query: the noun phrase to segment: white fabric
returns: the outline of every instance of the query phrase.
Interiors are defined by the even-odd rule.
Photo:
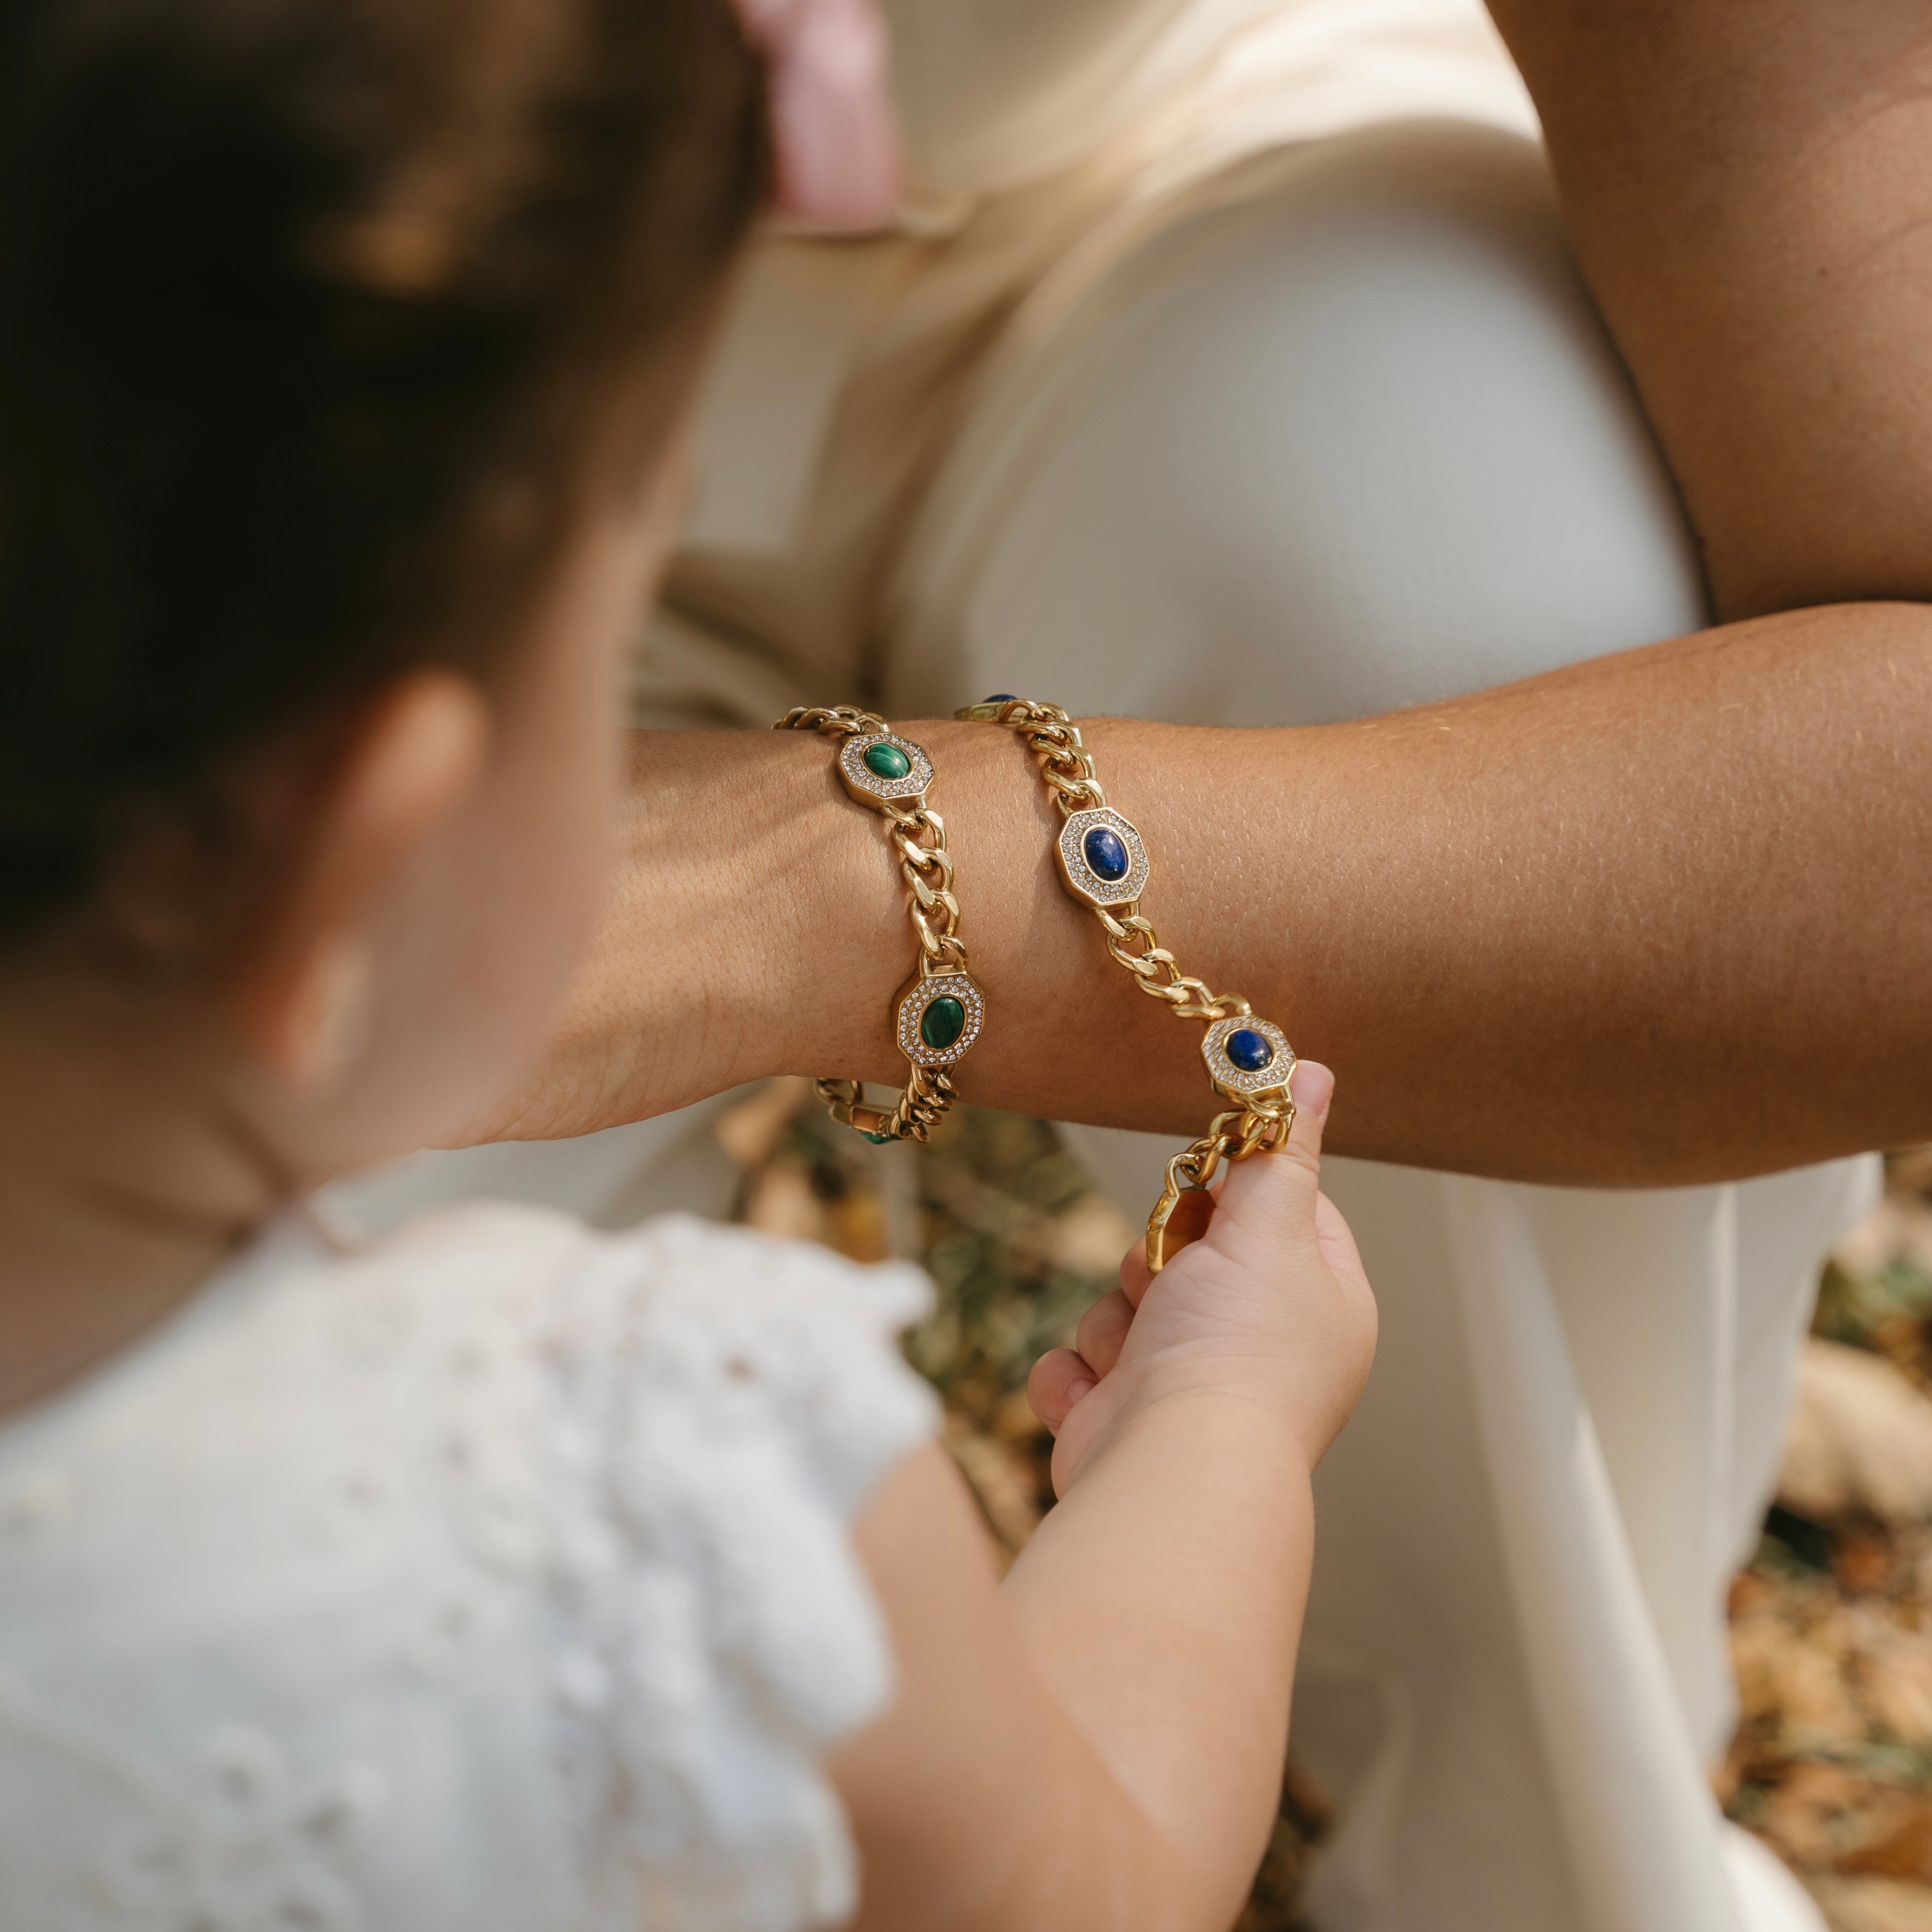
[[[782,1932],[838,1922],[854,1900],[853,1850],[819,1759],[890,1697],[890,1656],[846,1525],[883,1472],[934,1426],[934,1404],[891,1342],[928,1294],[914,1270],[854,1268],[822,1251],[672,1218],[614,1239],[530,1210],[477,1206],[430,1219],[363,1256],[333,1256],[305,1226],[286,1226],[211,1283],[185,1310],[100,1373],[0,1430],[0,1925],[42,1932]]]
[[[1820,1922],[1818,1908],[1804,1888],[1764,1842],[1743,1828],[1733,1826],[1726,1831],[1724,1844],[1726,1867],[1747,1924],[1762,1932],[1815,1932]]]
[[[1571,267],[1534,152],[1493,134],[1398,129],[1286,150],[1198,186],[1064,265],[1017,315],[952,438],[890,601],[890,712],[917,717],[1001,688],[1049,697],[1074,709],[1240,725],[1327,722],[1486,686],[1696,628],[1702,620],[1695,563],[1658,456]],[[1316,1876],[1312,1918],[1322,1932],[1768,1932],[1820,1924],[1795,1886],[1768,1888],[1733,1856],[1702,1774],[1731,1721],[1723,1592],[1766,1502],[1819,1257],[1868,1196],[1864,1162],[1733,1186],[1594,1196],[1334,1161],[1328,1184],[1356,1228],[1382,1305],[1382,1346],[1367,1398],[1318,1478],[1319,1538],[1294,1748],[1342,1800],[1342,1828]],[[1069,1134],[1130,1211],[1144,1210],[1172,1142],[1076,1127]]]

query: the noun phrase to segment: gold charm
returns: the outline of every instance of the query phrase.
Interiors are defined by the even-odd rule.
[[[964,972],[933,967],[922,960],[920,973],[894,996],[895,1032],[900,1052],[914,1066],[934,1069],[954,1065],[977,1042],[984,1019],[984,997],[977,983]]]
[[[1071,812],[1063,825],[1055,848],[1064,883],[1073,895],[1096,909],[1137,904],[1147,884],[1150,868],[1142,836],[1129,820],[1110,807],[1102,806]]]
[[[891,803],[905,808],[921,806],[934,778],[928,754],[915,742],[885,730],[860,730],[846,737],[838,752],[837,769],[842,784],[856,802],[875,809]]]
[[[1214,1021],[1202,1040],[1201,1049],[1211,1084],[1223,1096],[1244,1105],[1266,1104],[1286,1098],[1297,1058],[1281,1030],[1271,1022],[1250,1013],[1240,1013]]]

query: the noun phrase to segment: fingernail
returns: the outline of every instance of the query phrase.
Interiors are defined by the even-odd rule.
[[[1097,1383],[1092,1379],[1077,1378],[1067,1385],[1067,1400],[1070,1407],[1097,1386]]]
[[[1336,1079],[1331,1070],[1321,1063],[1304,1060],[1298,1062],[1291,1076],[1290,1090],[1297,1108],[1318,1118],[1326,1114],[1334,1090]]]

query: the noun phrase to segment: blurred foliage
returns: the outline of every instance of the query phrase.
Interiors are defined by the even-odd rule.
[[[1125,1239],[1115,1240],[1117,1216],[1102,1203],[1081,1169],[1045,1123],[976,1108],[953,1115],[919,1162],[924,1226],[923,1261],[939,1292],[934,1314],[908,1337],[908,1357],[964,1415],[998,1432],[1028,1436],[1032,1425],[1016,1429],[1010,1413],[1032,1363],[1042,1352],[1068,1341],[1082,1311],[1111,1288]],[[1082,1238],[1097,1223],[1099,1242]]]
[[[1837,1932],[1932,1932],[1932,1525],[1920,1511],[1882,1513],[1858,1501],[1807,1514],[1784,1498],[1769,1511],[1756,1556],[1731,1591],[1731,1636],[1739,1688],[1739,1724],[1717,1786],[1730,1816],[1762,1835],[1809,1885]],[[1921,1150],[1890,1161],[1886,1202],[1841,1247],[1824,1273],[1814,1326],[1816,1337],[1883,1358],[1922,1394],[1932,1391],[1932,1152]]]

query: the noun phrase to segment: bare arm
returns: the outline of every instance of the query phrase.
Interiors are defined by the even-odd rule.
[[[1129,1430],[1090,1488],[1051,1513],[1006,1585],[997,1582],[976,1509],[944,1451],[926,1450],[898,1473],[873,1505],[857,1538],[890,1620],[902,1687],[890,1715],[835,1760],[832,1769],[853,1816],[866,1878],[857,1932],[1215,1932],[1232,1922],[1264,1848],[1278,1797],[1293,1663],[1313,1544],[1307,1474],[1288,1434],[1238,1401],[1194,1411],[1166,1408]]]
[[[1212,733],[1104,722],[1091,729],[1110,794],[1149,836],[1157,865],[1146,909],[1191,971],[1244,992],[1346,1077],[1330,1144],[1342,1153],[1537,1180],[1623,1185],[1708,1180],[1932,1136],[1932,20],[1917,0],[1495,0],[1544,115],[1582,262],[1644,393],[1702,540],[1724,628],[1452,703],[1316,730]],[[834,791],[822,746],[665,739],[644,745],[626,896],[546,1075],[483,1132],[581,1131],[776,1070],[894,1076],[884,1008],[908,960],[895,880],[875,829]],[[1023,754],[992,728],[914,727],[934,750],[989,1025],[960,1081],[968,1096],[1053,1116],[1196,1132],[1208,1106],[1192,1036],[1135,993],[1053,880],[1040,790]]]
[[[859,1540],[891,1621],[902,1687],[892,1711],[833,1764],[854,1820],[866,1874],[860,1932],[1214,1932],[1232,1922],[1267,1840],[1279,1796],[1292,1668],[1312,1548],[1308,1474],[1353,1406],[1373,1348],[1373,1303],[1341,1217],[1316,1197],[1315,1152],[1328,1076],[1312,1066],[1297,1082],[1304,1108],[1289,1148],[1231,1174],[1209,1234],[1148,1286],[1144,1268],[1130,1271],[1138,1313],[1117,1294],[1089,1311],[1081,1343],[1097,1384],[1076,1399],[1063,1375],[1044,1409],[1060,1429],[1054,1473],[1061,1496],[1001,1586],[993,1583],[982,1532],[956,1472],[936,1449],[904,1469],[874,1504]]]
[[[1156,862],[1144,908],[1190,971],[1248,995],[1298,1046],[1345,1072],[1330,1142],[1336,1152],[1541,1180],[1635,1186],[1749,1174],[1932,1132],[1932,612],[1898,604],[1758,620],[1466,699],[1350,724],[1298,730],[1215,731],[1102,720],[1088,728],[1112,799],[1143,828]],[[773,1071],[897,1077],[886,1010],[911,961],[899,880],[875,821],[837,791],[824,741],[770,734],[643,736],[628,856],[604,934],[539,1081],[483,1133],[582,1132]],[[968,1098],[1046,1115],[1193,1133],[1210,1108],[1194,1024],[1176,1022],[1106,958],[1097,927],[1059,888],[1048,854],[1054,817],[1028,753],[995,726],[912,724],[935,756],[974,969],[989,1000],[986,1035],[960,1070]]]

